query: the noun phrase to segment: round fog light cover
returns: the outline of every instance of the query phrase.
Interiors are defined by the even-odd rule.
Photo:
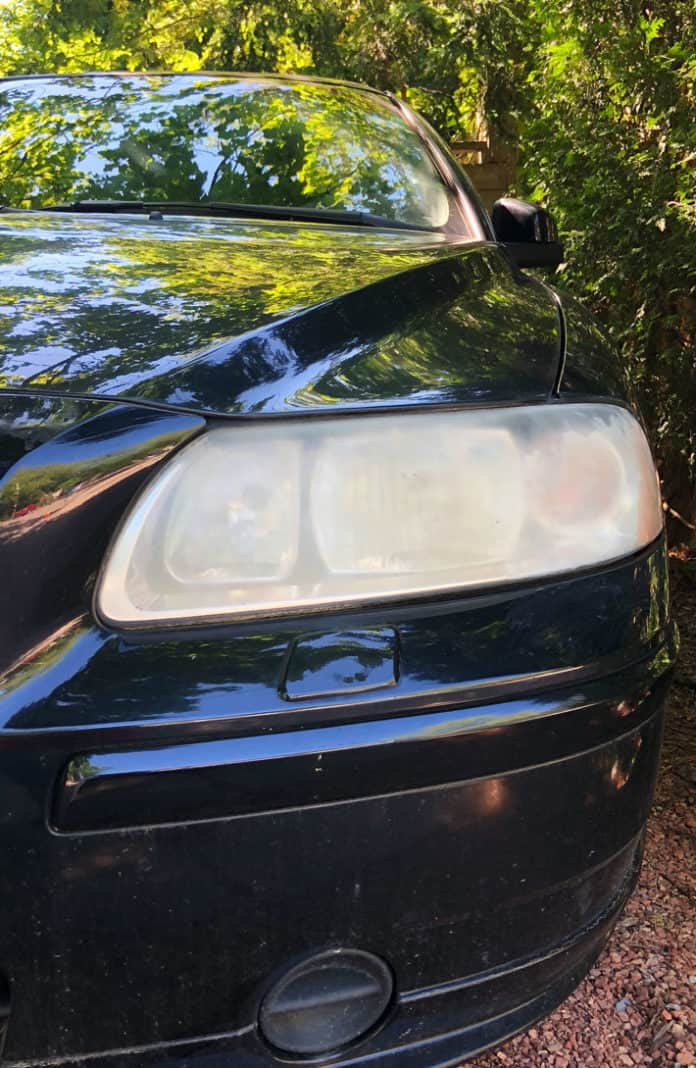
[[[379,958],[363,951],[350,949],[334,949],[315,956],[295,966],[282,976],[265,996],[261,1006],[259,1020],[260,1031],[267,1042],[282,1052],[307,1055],[326,1054],[339,1049],[361,1038],[377,1024],[387,1008],[393,994],[393,977],[387,965]]]

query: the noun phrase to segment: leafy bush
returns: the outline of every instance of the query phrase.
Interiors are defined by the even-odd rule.
[[[520,144],[519,192],[545,201],[556,214],[568,254],[561,281],[591,303],[619,348],[639,395],[664,468],[666,495],[671,505],[693,524],[696,516],[696,12],[693,0],[352,0],[191,0],[184,7],[176,0],[18,0],[0,7],[0,49],[6,73],[100,69],[219,69],[296,71],[364,80],[402,94],[447,136],[467,134],[484,117],[505,141]]]
[[[624,357],[664,467],[666,497],[672,508],[695,519],[694,471],[696,467],[696,7],[691,0],[659,0],[651,5],[603,0],[578,0],[565,4],[542,1],[533,6],[543,34],[529,78],[533,93],[521,140],[521,181],[523,192],[546,202],[555,213],[568,250],[564,278],[597,311]]]

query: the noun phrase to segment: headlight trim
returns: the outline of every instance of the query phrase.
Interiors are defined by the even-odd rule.
[[[226,623],[350,610],[387,603],[464,595],[607,565],[638,552],[660,535],[663,519],[656,473],[643,430],[631,412],[616,404],[585,402],[466,410],[439,409],[332,417],[233,422],[215,425],[178,452],[144,489],[126,514],[108,550],[95,591],[95,614],[107,625],[118,629]],[[533,546],[541,525],[530,509],[540,488],[538,471],[530,483],[534,449],[544,468],[543,443],[583,426],[598,455],[603,451],[628,466],[618,520],[612,520],[606,502],[613,503],[612,493],[605,493],[603,524],[584,523],[583,538],[604,537],[605,549],[583,560],[573,523],[548,540],[549,560]],[[276,527],[281,508],[269,508],[278,473],[295,443],[295,471],[283,494],[285,511],[294,494],[295,562],[301,560],[300,578],[269,594],[269,575],[261,573],[281,544]],[[171,585],[175,567],[163,568],[166,540],[177,545],[191,581]],[[592,502],[593,468],[586,462],[582,494],[565,492],[578,515]],[[373,496],[385,513],[374,522],[374,502],[353,521],[364,496],[381,476],[384,482]],[[516,563],[511,543],[521,546],[523,532],[527,554],[537,552],[538,566]],[[442,483],[443,468],[457,482],[457,501],[448,501]],[[352,462],[358,457],[350,506],[341,509]],[[508,508],[518,511],[506,527],[499,511],[501,488]],[[468,544],[469,559],[458,566],[452,545]],[[195,522],[207,523],[208,541],[196,542]],[[354,546],[358,568],[329,566],[349,557]],[[224,509],[210,487],[212,483],[222,494],[231,482]],[[208,592],[225,587],[227,600],[215,603]],[[233,458],[244,459],[242,475],[229,466]],[[626,515],[637,525],[633,535],[624,533]],[[573,489],[567,477],[556,479],[561,490]],[[431,503],[419,514],[416,501],[424,497]],[[445,566],[428,565],[439,551]],[[498,564],[491,558],[494,541],[500,554]],[[575,442],[575,466],[584,452]],[[246,590],[230,588],[230,575]],[[223,571],[225,558],[237,571]],[[478,565],[472,564],[474,548],[480,553]],[[500,455],[491,459],[493,441]],[[343,463],[340,481],[333,476]],[[390,545],[400,548],[389,556]]]

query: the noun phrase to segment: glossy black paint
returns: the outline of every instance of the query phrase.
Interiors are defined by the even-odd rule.
[[[497,240],[504,244],[510,256],[518,266],[530,268],[556,267],[563,261],[563,250],[557,239],[556,227],[552,218],[545,209],[538,205],[511,198],[500,198],[493,206],[491,219]]]
[[[324,950],[351,947],[378,955],[394,973],[397,993],[378,1028],[329,1063],[400,1068],[452,1065],[534,1021],[566,995],[597,956],[636,879],[658,760],[664,698],[676,651],[663,538],[630,559],[591,570],[503,588],[298,618],[123,634],[99,625],[90,604],[94,580],[110,536],[145,479],[177,448],[215,419],[421,405],[558,403],[579,398],[631,403],[614,358],[580,307],[520,273],[493,243],[453,244],[432,235],[247,221],[3,215],[0,220],[4,341],[0,365],[0,792],[0,1006],[11,1001],[2,1063],[103,1068],[271,1068],[281,1061],[258,1029],[262,999],[289,968]]]
[[[378,1030],[375,1042],[355,1048],[349,1060],[332,1058],[328,1063],[355,1066],[361,1063],[362,1054],[370,1054],[370,1064],[383,1068],[421,1068],[425,1056],[429,1065],[441,1068],[454,1068],[460,1064],[463,1049],[475,1054],[499,1040],[501,1035],[512,1035],[548,1013],[569,993],[591,966],[603,946],[615,920],[617,910],[625,901],[635,882],[642,850],[633,846],[614,863],[630,873],[613,897],[614,909],[595,924],[579,944],[571,943],[540,961],[521,963],[518,969],[505,976],[490,974],[478,985],[449,984],[435,1000],[427,989],[422,996],[402,998],[398,1011],[388,1016],[385,1026]],[[251,1029],[243,1028],[224,1036],[180,1042],[163,1054],[161,1046],[142,1046],[119,1053],[109,1062],[121,1068],[165,1068],[189,1068],[193,1065],[202,1065],[206,1068],[229,1068],[232,1048],[235,1068],[259,1068],[268,1050],[259,1050]],[[107,1063],[108,1058],[98,1055],[59,1061],[66,1068],[92,1068]],[[488,1007],[500,1013],[492,1018],[485,1018]],[[607,886],[615,875],[613,871],[605,877]],[[281,1063],[297,1063],[296,1059],[284,1058]],[[310,1063],[323,1063],[314,1057]]]
[[[71,634],[75,623],[89,605],[94,579],[109,541],[125,507],[144,480],[172,450],[204,426],[203,420],[191,415],[134,408],[72,403],[42,397],[4,399],[0,424],[0,448],[10,461],[18,457],[0,483],[0,570],[4,578],[0,588],[0,670],[48,642],[50,649],[57,633]]]
[[[391,626],[366,629],[302,635],[288,646],[287,658],[279,680],[278,691],[287,700],[305,700],[341,694],[372,691],[394,686],[398,682],[399,666],[399,635]]]
[[[8,863],[2,881],[5,911],[0,972],[9,977],[13,998],[5,1055],[9,1062],[121,1048],[124,1033],[136,1048],[214,1034],[207,1052],[234,1050],[235,1063],[272,1064],[253,1023],[267,983],[282,965],[327,945],[357,945],[385,957],[398,975],[399,1002],[388,1024],[360,1050],[384,1048],[384,1064],[434,1064],[441,1046],[457,1058],[541,1013],[591,961],[630,887],[655,773],[663,696],[675,646],[667,608],[664,546],[660,544],[632,560],[593,574],[487,594],[303,621],[125,638],[100,630],[86,616],[27,656],[3,679],[0,779],[7,806],[2,834]],[[392,688],[289,702],[283,694],[288,651],[315,634],[313,675],[335,681],[335,665],[355,652],[355,632],[371,632],[379,620],[399,635],[399,678]],[[52,887],[50,915],[40,921],[22,905],[35,881]],[[99,995],[109,1012],[94,1014],[93,966],[100,968]],[[498,1031],[483,1022],[496,1006],[505,1014]],[[338,660],[324,662],[327,635],[333,635]],[[412,1048],[413,1028],[434,1047]],[[144,1048],[130,1060],[146,1064]]]
[[[143,728],[174,721],[179,731],[199,721],[207,731],[221,718],[224,730],[230,730],[230,713],[245,734],[267,724],[307,726],[346,717],[352,709],[384,716],[500,700],[510,701],[531,692],[543,703],[543,691],[555,685],[578,685],[653,657],[672,639],[666,596],[667,577],[664,545],[635,559],[593,574],[464,597],[315,616],[307,619],[198,628],[140,635],[118,635],[101,628],[85,614],[69,629],[58,629],[1,677],[0,725],[14,730],[133,725]],[[347,630],[374,628],[380,622],[399,634],[399,678],[387,691],[355,690],[348,684],[337,694],[334,665],[322,663],[321,650],[313,672],[319,696],[288,702],[284,683],[289,650],[309,635],[333,640],[338,662],[354,657],[353,642],[340,643]],[[507,703],[507,711],[513,717],[519,708]]]
[[[636,720],[654,713],[663,695],[663,685],[646,701],[643,693],[654,681],[655,665],[650,663],[620,674],[613,679],[627,687],[622,712],[613,700],[602,700],[605,690],[597,684],[552,691],[544,700],[496,703],[483,710],[459,709],[362,722],[143,749],[80,754],[72,758],[58,782],[51,820],[56,831],[69,833],[223,817],[345,800],[353,798],[357,781],[365,793],[376,794],[426,787],[470,776],[490,774],[515,765],[515,757],[504,760],[504,747],[490,736],[496,728],[533,722],[542,725],[526,733],[539,758],[556,759],[573,751],[574,735],[546,721],[548,717],[576,717],[586,743],[624,733],[628,714]],[[478,729],[479,739],[469,736]]]
[[[24,391],[87,394],[139,400],[215,413],[267,414],[403,404],[532,402],[545,400],[552,390],[560,357],[558,312],[550,294],[539,282],[517,275],[493,244],[447,244],[440,235],[214,219],[167,219],[152,224],[139,217],[30,215],[0,214],[0,255],[4,263],[0,287],[6,335],[0,362],[0,385]],[[26,278],[51,280],[51,294],[35,298],[26,293]],[[51,277],[58,263],[67,267],[61,280]]]
[[[457,780],[453,785],[370,796],[356,777],[350,804],[301,805],[239,818],[132,828],[123,832],[49,835],[44,825],[45,804],[69,739],[42,741],[39,750],[15,749],[2,786],[16,816],[4,829],[4,891],[10,871],[15,893],[4,900],[26,899],[34,885],[51,885],[50,909],[36,913],[18,905],[4,917],[2,965],[11,982],[12,1006],[5,1056],[9,1062],[109,1049],[152,1044],[249,1029],[249,1047],[262,1063],[270,1063],[253,1031],[258,1004],[274,974],[302,954],[337,944],[363,947],[390,961],[406,1005],[423,997],[424,988],[461,983],[477,992],[491,969],[500,970],[498,1003],[514,1005],[516,976],[503,974],[521,961],[535,962],[587,933],[619,906],[633,861],[633,846],[646,818],[655,771],[660,719],[659,713],[601,747],[508,774]],[[465,997],[461,1023],[487,1017],[488,1004]],[[425,1017],[423,1038],[438,1022]],[[96,997],[105,1011],[94,1013]],[[405,1032],[398,1042],[412,1044]],[[31,869],[21,859],[32,855]]]
[[[627,370],[601,329],[597,321],[575,297],[565,292],[560,291],[566,336],[562,375],[560,379],[560,396],[566,399],[589,396],[623,399],[637,412],[637,405],[635,394],[628,379]]]

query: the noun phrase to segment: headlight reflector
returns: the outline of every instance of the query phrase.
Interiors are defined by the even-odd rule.
[[[144,490],[113,541],[98,587],[97,608],[104,621],[126,626],[189,620],[241,618],[427,594],[514,581],[567,571],[627,556],[652,541],[663,527],[656,473],[643,431],[630,413],[614,405],[570,404],[517,408],[298,419],[218,425],[179,452]]]

